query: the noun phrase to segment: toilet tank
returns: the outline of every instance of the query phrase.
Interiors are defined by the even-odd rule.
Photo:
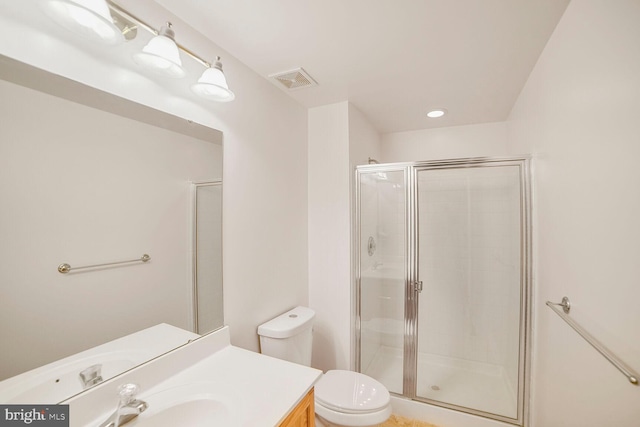
[[[315,312],[309,308],[300,306],[282,314],[258,327],[258,333],[260,337],[260,349],[262,354],[304,365],[310,366],[312,349],[312,328]]]

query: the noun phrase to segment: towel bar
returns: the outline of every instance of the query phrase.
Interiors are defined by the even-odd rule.
[[[121,264],[136,262],[141,262],[146,263],[152,258],[147,254],[143,254],[140,258],[136,259],[107,263],[78,267],[74,267],[72,268],[69,264],[65,263],[59,265],[58,270],[60,273],[65,274],[73,270],[78,270],[95,268],[99,267],[116,265]]]
[[[569,298],[564,296],[561,303],[554,303],[547,300],[546,304],[584,339],[601,354],[621,372],[625,375],[631,384],[638,385],[638,379],[640,376],[630,367],[621,360],[595,338],[585,330],[570,317],[568,315],[570,311],[571,305]],[[558,307],[556,306],[562,307],[562,312]]]

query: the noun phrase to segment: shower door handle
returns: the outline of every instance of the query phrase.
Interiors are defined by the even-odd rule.
[[[414,289],[416,292],[421,293],[423,289],[423,282],[421,281],[414,281],[413,283]]]

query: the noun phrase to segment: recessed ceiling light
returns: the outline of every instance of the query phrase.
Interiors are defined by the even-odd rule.
[[[432,118],[439,118],[444,116],[447,112],[447,110],[443,108],[437,108],[439,109],[434,109],[430,111],[427,113],[427,117]]]

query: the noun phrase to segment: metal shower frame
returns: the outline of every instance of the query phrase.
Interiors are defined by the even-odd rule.
[[[361,194],[360,175],[375,172],[403,172],[406,202],[405,229],[406,243],[404,251],[405,266],[404,291],[405,306],[404,319],[403,376],[403,392],[400,396],[417,401],[447,408],[512,424],[527,427],[529,418],[529,396],[530,392],[532,303],[532,224],[531,161],[530,156],[518,156],[499,158],[480,157],[412,162],[361,165],[355,168],[354,182],[353,241],[353,291],[354,303],[353,346],[354,350],[353,369],[361,373],[361,262],[360,243],[362,237],[360,219],[361,212],[360,199]],[[417,195],[417,172],[421,170],[484,167],[492,166],[518,166],[520,179],[520,206],[521,218],[520,235],[521,255],[520,284],[521,288],[520,307],[520,332],[517,409],[517,418],[513,418],[424,398],[417,397],[417,358],[418,292],[416,284],[419,283],[418,268],[418,257],[417,220],[418,216]]]

